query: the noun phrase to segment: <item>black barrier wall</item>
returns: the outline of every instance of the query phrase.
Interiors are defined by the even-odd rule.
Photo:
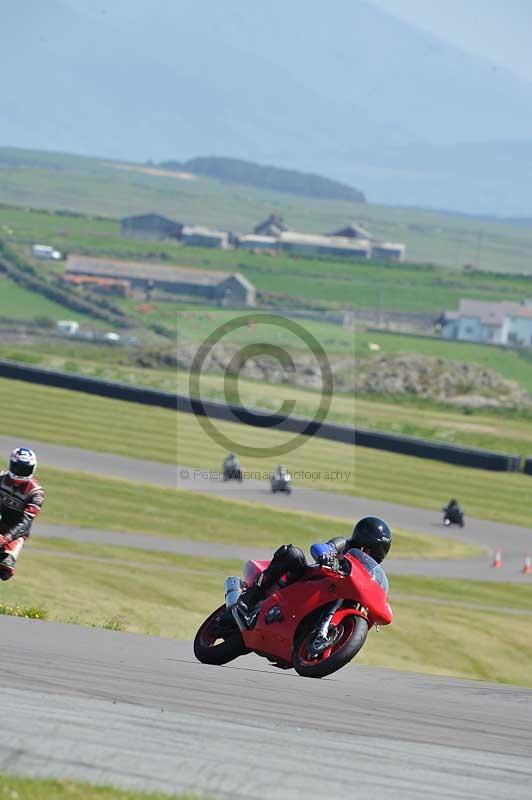
[[[325,422],[321,424],[310,420],[268,413],[213,401],[197,400],[184,396],[77,375],[57,372],[7,361],[0,361],[0,377],[24,381],[72,390],[189,413],[195,413],[226,421],[235,422],[263,428],[273,427],[277,429],[324,438],[339,442],[445,462],[457,465],[495,471],[521,471],[520,456],[454,445]],[[525,462],[525,472],[532,475],[532,457]]]
[[[530,475],[532,475],[532,456],[530,456],[525,460],[524,465],[524,470],[525,474]]]

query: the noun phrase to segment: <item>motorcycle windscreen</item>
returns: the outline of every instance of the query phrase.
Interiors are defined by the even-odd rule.
[[[382,588],[386,595],[388,595],[389,589],[389,585],[387,577],[382,567],[370,556],[357,548],[353,548],[348,551],[349,555],[354,558],[362,564],[371,576]]]

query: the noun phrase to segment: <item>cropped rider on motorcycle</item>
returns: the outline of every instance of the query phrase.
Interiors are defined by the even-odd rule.
[[[26,447],[18,447],[10,453],[8,469],[0,472],[0,580],[6,581],[13,577],[17,560],[29,535],[33,521],[40,512],[44,498],[43,490],[34,478],[37,462],[35,453]]]
[[[352,548],[360,549],[380,564],[386,556],[391,546],[392,533],[386,522],[376,517],[365,517],[355,524],[350,537],[336,537],[324,543],[316,543],[311,546],[310,551],[313,558],[320,564],[340,572],[342,558]],[[266,597],[267,591],[284,575],[286,580],[285,585],[295,582],[302,576],[308,565],[302,548],[287,543],[276,550],[269,565],[259,577],[253,586],[245,591],[240,602],[245,607],[244,611],[251,616],[260,602]]]

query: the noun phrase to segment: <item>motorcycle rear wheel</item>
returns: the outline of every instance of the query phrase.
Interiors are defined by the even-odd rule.
[[[248,652],[241,635],[235,623],[231,626],[222,618],[226,617],[227,610],[225,604],[214,611],[201,625],[195,637],[193,646],[194,654],[201,663],[216,665],[223,665]]]
[[[293,660],[294,668],[300,676],[314,678],[321,678],[331,674],[342,668],[354,658],[365,643],[369,630],[367,621],[361,617],[353,614],[344,618],[337,629],[339,635],[331,647],[317,658],[309,658],[308,653],[312,641],[316,634],[315,624],[304,627],[294,643]]]

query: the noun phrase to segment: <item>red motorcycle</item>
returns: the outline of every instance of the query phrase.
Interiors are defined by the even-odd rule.
[[[244,582],[237,576],[225,580],[226,603],[214,611],[201,625],[194,640],[194,654],[201,663],[221,665],[252,651],[268,659],[272,664],[282,669],[294,668],[302,676],[320,678],[333,673],[351,661],[361,649],[372,626],[391,624],[393,616],[387,597],[388,581],[381,566],[362,550],[352,549],[341,559],[339,570],[316,564],[307,567],[302,577],[290,584],[283,580],[273,588],[251,616],[240,598],[245,589],[252,586],[260,574],[269,565],[268,561],[248,561],[244,568]]]

